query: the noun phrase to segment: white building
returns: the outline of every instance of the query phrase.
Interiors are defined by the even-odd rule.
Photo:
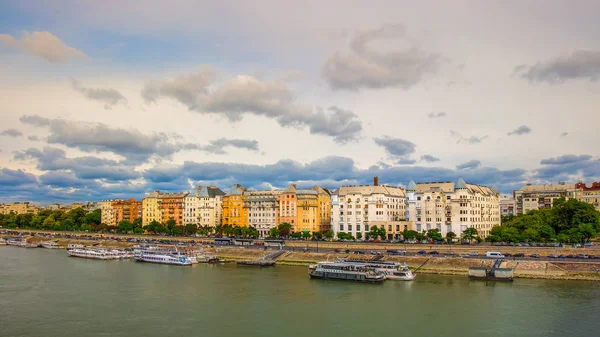
[[[449,182],[415,183],[411,181],[407,187],[407,219],[415,224],[416,230],[420,232],[438,228],[443,237],[452,230],[459,237],[465,229],[472,227],[477,229],[480,237],[486,237],[493,226],[500,224],[499,192],[493,188],[467,183],[460,177],[456,183]]]
[[[221,223],[222,201],[225,192],[214,186],[204,187],[199,185],[198,188],[184,197],[184,220],[183,224],[191,224],[204,227],[215,227]]]
[[[248,225],[257,229],[261,238],[268,237],[270,230],[278,225],[277,223],[279,207],[278,198],[282,191],[247,191],[243,193],[246,197],[244,201],[244,206],[247,210],[248,218]]]
[[[345,186],[341,187],[331,195],[332,208],[331,225],[335,235],[340,232],[348,233],[358,239],[364,239],[372,226],[379,226],[386,229],[387,239],[399,239],[401,232],[405,229],[412,229],[412,225],[405,221],[406,196],[404,188],[377,184],[379,180],[375,177],[373,185]]]
[[[104,200],[98,203],[100,207],[101,213],[101,223],[110,226],[116,226],[115,221],[115,214],[113,206],[113,201],[111,200]]]
[[[504,216],[515,215],[516,208],[515,205],[515,201],[514,196],[506,194],[502,194],[499,199],[500,211],[501,216]]]

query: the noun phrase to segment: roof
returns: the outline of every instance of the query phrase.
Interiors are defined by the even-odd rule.
[[[287,193],[292,193],[296,192],[296,184],[291,184],[282,192]]]
[[[418,183],[416,191],[418,193],[437,192],[450,193],[454,193],[456,189],[465,189],[472,193],[477,193],[488,196],[489,195],[498,195],[499,193],[492,188],[486,186],[467,183],[460,177],[456,184],[451,182],[440,182],[422,183]]]
[[[413,191],[417,189],[417,187],[416,183],[412,180],[411,179],[407,186],[407,190],[409,191]]]
[[[242,195],[245,190],[245,189],[242,185],[238,184],[234,184],[226,193],[228,195]]]
[[[208,186],[207,189],[209,197],[213,198],[216,196],[224,196],[225,194],[226,193],[219,188],[214,186]]]
[[[517,191],[530,192],[544,192],[561,191],[565,191],[570,190],[575,188],[575,184],[550,184],[546,185],[527,185],[523,187],[519,190]]]
[[[385,185],[372,186],[368,185],[358,186],[342,186],[337,190],[337,194],[341,196],[343,195],[354,194],[368,195],[377,194],[382,194],[392,196],[405,197],[405,193],[404,188]]]
[[[465,181],[461,178],[459,178],[455,186],[455,189],[460,189],[467,188],[467,185]]]
[[[318,192],[314,190],[310,189],[298,189],[297,191],[296,189],[296,194],[303,194],[318,195]]]
[[[317,191],[318,194],[324,194],[331,195],[331,192],[327,189],[321,187],[321,186],[316,185],[311,189]]]

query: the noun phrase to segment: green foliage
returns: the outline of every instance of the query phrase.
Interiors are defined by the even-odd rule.
[[[438,229],[437,228],[435,229],[428,230],[426,235],[428,239],[435,241],[442,241],[443,239],[443,237]]]
[[[273,227],[272,229],[271,227],[269,234],[271,238],[276,238],[280,237],[280,233],[278,228],[277,227]]]
[[[413,230],[404,229],[402,232],[402,237],[406,240],[408,241],[416,239],[418,232]]]
[[[281,223],[278,227],[279,232],[281,237],[286,237],[290,236],[291,232],[291,224],[287,223],[283,222],[285,223]]]
[[[553,207],[544,209],[528,211],[528,213],[510,217],[503,220],[502,226],[496,226],[491,231],[491,235],[499,237],[501,242],[549,242],[572,243],[579,242],[583,243],[597,236],[600,231],[600,212],[596,211],[592,205],[573,199],[567,201],[564,197],[554,201]]]
[[[478,233],[477,229],[470,227],[463,231],[462,236],[463,241],[467,241],[469,242],[473,241],[477,237]]]
[[[302,234],[302,238],[305,239],[307,239],[311,237],[312,236],[310,232],[304,232],[303,230]]]
[[[291,234],[291,237],[294,238],[300,238],[302,237],[302,233],[298,232],[295,232]]]
[[[321,232],[313,232],[313,238],[317,240],[321,240],[323,237],[323,233]]]
[[[451,242],[457,237],[456,233],[455,233],[451,231],[449,232],[447,232],[446,237],[447,242]]]
[[[330,239],[332,239],[334,236],[334,232],[331,230],[326,230],[324,234],[325,238]]]
[[[356,234],[356,238],[359,240],[363,239],[362,238],[362,234],[363,233],[359,232]]]
[[[338,239],[343,240],[355,240],[355,238],[349,233],[342,232],[338,232],[337,235]]]
[[[368,236],[369,238],[378,239],[378,238],[385,239],[386,237],[386,231],[384,227],[371,226],[370,231],[369,229]]]

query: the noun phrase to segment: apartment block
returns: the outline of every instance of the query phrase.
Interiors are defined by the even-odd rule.
[[[198,227],[215,227],[221,223],[221,216],[223,196],[226,194],[223,191],[215,186],[204,187],[199,185],[196,190],[184,197],[184,224],[192,224]]]
[[[244,191],[245,198],[244,203],[245,212],[244,213],[248,215],[248,225],[258,230],[260,237],[268,237],[270,230],[278,225],[279,213],[279,209],[278,204],[281,191]]]
[[[246,190],[241,184],[234,184],[223,197],[222,208],[222,226],[243,227],[248,227],[248,208],[244,207],[244,203],[247,197],[244,193]]]
[[[524,214],[531,210],[535,210],[547,208],[551,208],[554,200],[563,197],[568,198],[572,196],[572,193],[575,189],[575,184],[568,184],[561,182],[557,184],[537,185],[528,184],[522,188],[513,192],[515,203],[515,214]]]
[[[331,218],[331,227],[335,234],[342,232],[349,233],[355,237],[365,238],[372,226],[382,227],[386,229],[387,239],[399,239],[402,231],[406,229],[413,229],[413,225],[405,220],[406,202],[406,191],[401,187],[385,185],[379,185],[378,178],[375,176],[373,185],[343,186],[331,194],[332,213]]]
[[[175,220],[177,226],[181,226],[184,225],[184,198],[189,194],[186,192],[182,193],[162,193],[158,199],[158,209],[161,216],[161,223],[165,224],[168,220]]]
[[[408,205],[406,216],[407,220],[414,223],[417,231],[421,232],[433,229],[438,229],[444,237],[449,232],[453,232],[459,237],[466,228],[474,228],[478,230],[479,236],[483,238],[488,235],[493,226],[500,225],[501,219],[500,215],[499,192],[495,189],[485,186],[467,183],[460,177],[456,183],[448,182],[434,182],[416,183],[412,180],[407,186],[407,201]]]
[[[133,223],[134,219],[141,218],[143,214],[142,209],[142,202],[132,198],[127,200],[120,199],[112,200],[105,200],[100,202],[101,218],[102,223],[108,226],[118,226],[121,221],[127,220]]]
[[[159,202],[162,195],[161,191],[155,191],[143,197],[142,203],[142,207],[143,211],[142,216],[142,225],[146,226],[154,221],[158,222],[162,222],[162,217],[161,210],[159,206]]]
[[[504,194],[500,196],[499,202],[500,208],[500,212],[501,216],[504,216],[515,215],[515,200],[513,196],[511,195]]]
[[[36,206],[29,202],[15,202],[11,204],[0,204],[0,213],[6,215],[13,213],[18,215],[19,214],[37,214],[40,208]]]
[[[600,182],[593,182],[589,188],[584,182],[580,182],[574,185],[574,190],[570,192],[569,196],[578,200],[584,202],[591,204],[596,208],[596,210],[600,211]]]

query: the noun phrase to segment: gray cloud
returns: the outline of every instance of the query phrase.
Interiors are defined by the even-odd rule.
[[[39,137],[35,136],[28,136],[28,138],[27,136],[28,140],[33,141],[38,141],[40,140]]]
[[[431,155],[427,154],[422,156],[421,155],[421,160],[427,162],[435,162],[440,161],[440,159]]]
[[[489,135],[481,136],[476,136],[464,137],[459,133],[453,130],[449,130],[452,137],[457,139],[457,144],[462,142],[463,143],[472,144],[470,145],[477,144],[478,144],[482,142],[489,137],[487,136]]]
[[[574,163],[591,160],[592,156],[590,155],[582,155],[566,154],[568,155],[564,155],[557,157],[549,158],[541,160],[540,164],[545,165],[561,165]]]
[[[416,160],[414,159],[406,158],[404,159],[400,159],[396,161],[397,164],[402,165],[411,165],[416,163]]]
[[[562,56],[543,62],[538,62],[533,65],[522,65],[515,67],[514,73],[531,82],[546,82],[551,84],[562,83],[569,80],[581,79],[591,81],[597,81],[600,77],[600,50],[576,50],[567,55]]]
[[[472,160],[461,164],[460,164],[456,166],[457,170],[473,169],[477,168],[481,166],[481,162],[478,160]]]
[[[311,107],[297,104],[294,95],[283,82],[271,82],[261,81],[251,76],[240,75],[209,90],[209,86],[214,83],[215,73],[214,69],[204,66],[197,73],[159,81],[149,81],[142,90],[142,96],[147,103],[155,102],[160,97],[172,98],[185,105],[191,110],[206,114],[214,114],[226,117],[229,121],[240,121],[246,113],[261,116],[276,120],[281,126],[302,128],[307,126],[311,134],[319,134],[333,137],[337,143],[345,143],[358,138],[362,129],[362,123],[355,113],[333,106],[325,111],[319,107],[315,113]]]
[[[105,109],[109,109],[114,106],[120,103],[127,104],[127,99],[118,91],[112,88],[106,89],[85,88],[77,81],[73,79],[72,81],[72,85],[75,90],[79,92],[85,97],[91,100],[99,101],[104,104]]]
[[[10,35],[6,34],[0,34],[0,44],[2,44],[9,48],[21,50],[29,54],[42,58],[51,63],[64,63],[71,59],[80,58],[85,58],[86,56],[83,52],[67,45],[56,36],[46,31],[42,32],[24,32],[21,40],[17,39]]]
[[[6,129],[0,133],[0,136],[6,136],[15,138],[23,136],[23,133],[20,131],[16,129]]]
[[[562,133],[561,133],[560,137],[565,137],[569,135],[569,133],[568,132],[564,132]]]
[[[238,139],[232,139],[221,138],[214,140],[210,141],[208,145],[186,144],[185,148],[199,150],[215,154],[226,154],[225,147],[231,147],[253,151],[259,151],[259,145],[258,141],[254,140]]]
[[[333,89],[357,90],[363,88],[374,88],[397,87],[408,89],[421,81],[425,74],[435,72],[440,55],[424,52],[414,39],[407,35],[404,26],[397,24],[387,24],[378,29],[362,30],[355,32],[350,42],[348,53],[337,52],[330,56],[325,62],[322,68],[322,75]],[[393,46],[395,41],[400,45],[404,44],[408,46],[391,51],[375,50],[372,43],[376,41],[384,41]]]
[[[412,154],[415,152],[416,146],[415,144],[409,141],[403,139],[388,137],[390,136],[384,136],[380,138],[377,137],[373,138],[376,144],[384,148],[388,154],[394,157],[404,157]]]
[[[430,118],[440,118],[448,116],[446,112],[438,112],[436,113],[432,112],[428,114],[429,119]]]
[[[522,125],[518,127],[518,128],[507,133],[507,135],[522,135],[531,133],[532,129],[529,127],[525,125]]]

